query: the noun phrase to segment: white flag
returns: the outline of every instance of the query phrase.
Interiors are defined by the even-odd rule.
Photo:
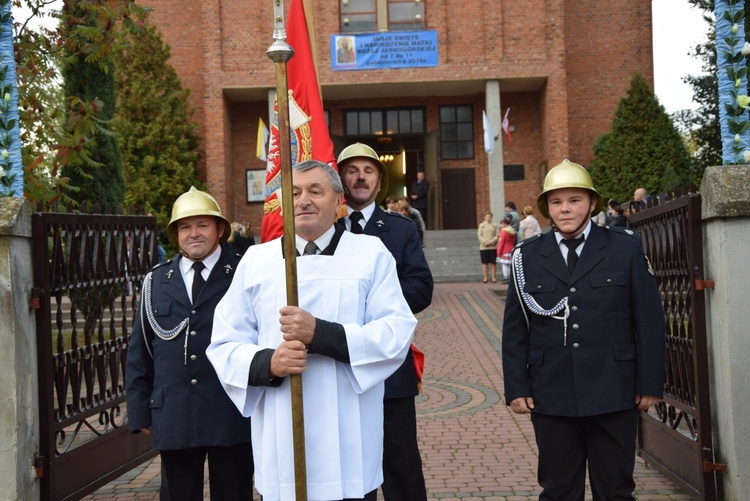
[[[488,154],[492,154],[494,151],[495,136],[492,127],[486,114],[483,109],[483,113],[482,120],[483,118],[484,141],[484,149]]]

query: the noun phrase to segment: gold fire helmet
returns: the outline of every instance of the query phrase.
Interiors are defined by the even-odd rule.
[[[546,201],[546,194],[554,190],[565,188],[579,188],[588,190],[598,199],[592,215],[598,214],[602,210],[603,204],[602,198],[593,186],[592,180],[587,170],[582,166],[566,159],[550,170],[546,175],[543,186],[543,190],[537,200],[537,205],[541,214],[549,220],[549,214]]]
[[[167,230],[168,235],[177,243],[177,233],[176,224],[178,220],[194,216],[213,216],[221,219],[224,223],[224,230],[220,238],[221,243],[225,242],[229,237],[231,233],[231,229],[230,222],[222,215],[220,206],[214,198],[209,193],[198,190],[192,186],[189,191],[179,196],[173,204],[171,218]]]
[[[367,158],[373,160],[379,168],[381,175],[381,186],[380,191],[376,198],[379,204],[387,195],[389,186],[389,178],[387,169],[373,148],[365,144],[357,142],[350,145],[343,149],[339,155],[337,161],[340,173],[341,165],[349,159],[359,157]]]

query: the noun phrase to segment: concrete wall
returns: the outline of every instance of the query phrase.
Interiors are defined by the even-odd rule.
[[[39,499],[39,484],[35,477],[33,461],[39,446],[39,434],[38,391],[35,325],[35,317],[28,303],[31,293],[32,279],[31,224],[31,204],[24,198],[0,198],[0,347],[0,429],[0,499],[15,500],[30,500]]]
[[[701,186],[704,226],[704,260],[706,279],[715,280],[715,288],[707,290],[706,299],[712,414],[716,462],[726,464],[729,470],[719,475],[721,498],[731,500],[746,499],[750,489],[750,394],[750,312],[748,305],[750,289],[750,266],[747,258],[750,247],[750,165],[711,167],[706,171]]]

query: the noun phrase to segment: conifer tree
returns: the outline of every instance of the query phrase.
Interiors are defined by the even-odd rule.
[[[199,159],[199,140],[196,123],[191,120],[193,110],[189,105],[189,91],[183,88],[180,80],[173,67],[169,64],[170,50],[155,27],[145,22],[141,32],[127,40],[126,49],[116,55],[117,116],[114,122],[114,127],[119,137],[126,185],[125,205],[143,206],[156,216],[160,227],[165,229],[169,220],[171,205],[178,196],[188,190],[191,185],[202,188],[196,174],[196,166]]]
[[[69,196],[79,203],[87,201],[98,202],[103,210],[107,208],[116,209],[123,201],[125,192],[120,155],[116,136],[110,129],[115,110],[115,90],[113,64],[110,52],[103,52],[93,55],[80,52],[79,47],[103,45],[103,40],[114,37],[117,32],[113,23],[98,12],[107,6],[104,1],[81,2],[73,0],[63,3],[63,23],[70,36],[70,40],[83,39],[84,43],[70,43],[63,66],[64,89],[68,108],[68,127],[72,126],[76,116],[85,113],[86,107],[92,107],[97,119],[91,123],[93,127],[75,148],[87,143],[91,156],[81,156],[78,162],[71,162],[62,169],[62,175],[70,178],[70,185],[76,189]]]
[[[654,194],[670,191],[690,179],[690,159],[683,141],[664,108],[653,93],[644,77],[636,72],[626,96],[619,102],[610,132],[599,137],[594,146],[595,156],[590,165],[590,171],[594,184],[605,199],[612,197],[622,202],[631,199],[634,189],[641,187]]]

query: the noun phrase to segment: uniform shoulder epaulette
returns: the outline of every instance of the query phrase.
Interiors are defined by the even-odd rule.
[[[148,271],[153,272],[160,268],[173,262],[173,258],[171,258],[159,263],[158,263],[152,267],[152,268]]]
[[[614,233],[619,234],[626,235],[632,237],[636,237],[636,233],[634,231],[622,226],[605,226],[604,228]]]
[[[402,215],[401,213],[389,211],[383,211],[389,216],[394,217],[405,220],[411,222],[411,219],[406,216]]]
[[[532,237],[524,239],[519,242],[514,246],[514,250],[523,246],[526,246],[533,243],[540,241],[543,234],[541,233]]]

